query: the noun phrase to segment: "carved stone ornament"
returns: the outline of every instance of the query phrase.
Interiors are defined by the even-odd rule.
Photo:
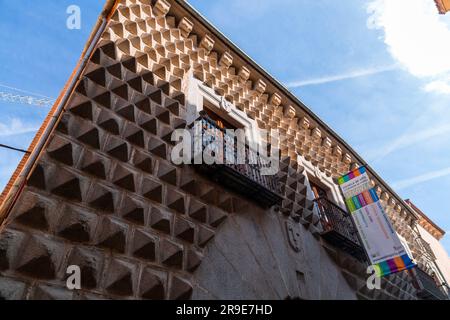
[[[232,103],[227,100],[222,95],[220,103],[221,110],[222,109],[228,113],[231,111]]]
[[[300,237],[300,233],[296,227],[296,224],[292,221],[288,220],[287,222],[286,220],[286,228],[288,236],[289,243],[292,248],[295,252],[299,252],[300,250],[300,244],[301,240]]]

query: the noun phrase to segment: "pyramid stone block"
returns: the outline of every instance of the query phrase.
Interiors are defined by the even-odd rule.
[[[74,114],[78,116],[86,119],[91,120],[93,119],[93,107],[91,102],[89,101],[88,101],[81,104],[70,107],[70,109],[69,110]]]
[[[62,269],[66,271],[69,265],[75,265],[80,267],[81,275],[81,285],[82,289],[92,289],[97,287],[100,281],[100,277],[103,265],[103,255],[96,251],[82,247],[74,247],[70,253],[66,262],[66,266]],[[67,274],[64,275],[65,281],[68,276]]]
[[[110,109],[111,109],[111,94],[108,90],[107,92],[101,94],[93,98],[94,101],[99,105],[105,108]]]
[[[212,230],[201,225],[199,225],[198,236],[198,245],[201,247],[205,247],[208,242],[214,238],[215,232]]]
[[[225,221],[228,216],[227,213],[215,207],[210,207],[209,210],[209,224],[212,226],[217,228],[217,227]]]
[[[119,135],[123,121],[123,120],[118,117],[111,112],[106,110],[102,110],[97,119],[97,123],[100,127],[109,132],[115,135]]]
[[[119,259],[113,258],[109,263],[108,270],[106,274],[105,284],[106,290],[110,293],[114,295],[125,296],[132,296],[134,292],[134,280],[136,272],[134,265],[126,261]]]
[[[181,269],[183,264],[183,249],[181,245],[176,244],[171,241],[167,240],[162,240],[161,245],[160,243],[161,249],[160,248],[161,254],[161,261],[162,261],[164,265]]]
[[[5,229],[0,235],[0,271],[9,269],[13,267],[13,262],[15,258],[21,251],[22,244],[26,241],[26,237],[24,233],[14,230]]]
[[[155,261],[156,255],[156,241],[155,237],[144,231],[137,229],[134,234],[133,245],[133,255],[137,257],[142,258],[149,261]]]
[[[152,112],[151,107],[151,103],[149,99],[147,98],[144,99],[139,101],[135,103],[135,106],[140,110],[144,112],[144,114],[146,114],[150,115]]]
[[[22,282],[11,279],[5,277],[1,277],[0,280],[0,300],[20,300],[25,298],[26,290],[26,284]]]
[[[134,153],[132,161],[134,166],[138,168],[147,173],[151,174],[153,171],[153,162],[152,158],[148,155],[138,150],[137,149]]]
[[[180,278],[176,276],[173,276],[171,282],[169,295],[169,299],[172,300],[187,300],[191,298],[192,292],[193,290],[191,285],[187,280]]]
[[[19,272],[32,277],[40,279],[54,279],[59,262],[63,254],[63,250],[62,246],[48,240],[33,235],[27,242],[26,245],[21,252],[20,259],[17,264],[16,270]]]
[[[198,252],[194,250],[189,250],[187,254],[187,265],[186,267],[189,272],[194,272],[199,266],[202,260],[203,256]]]
[[[193,198],[191,198],[189,207],[189,211],[188,213],[190,217],[200,222],[205,223],[206,223],[207,219],[207,209],[206,205],[203,204]]]
[[[115,210],[115,195],[112,190],[107,189],[95,183],[92,187],[89,193],[88,202],[90,206],[96,209],[109,213],[113,213]]]
[[[184,195],[172,188],[167,188],[166,197],[166,205],[170,208],[178,212],[179,213],[184,214],[185,212],[185,199]]]
[[[167,158],[167,148],[166,144],[162,141],[158,139],[152,137],[149,142],[149,146],[148,150],[155,155],[165,159]]]
[[[142,188],[142,192],[143,196],[153,201],[160,203],[162,202],[162,185],[159,183],[153,180],[147,179],[145,178],[143,182]]]
[[[32,294],[32,299],[35,300],[69,300],[73,299],[73,292],[70,291],[64,288],[57,287],[55,286],[46,285],[40,284],[42,285],[38,285],[33,289]]]
[[[106,172],[109,170],[110,162],[108,159],[103,157],[96,153],[85,150],[80,163],[80,169],[85,172],[98,178],[102,179],[106,179]]]
[[[152,208],[150,216],[150,223],[151,227],[155,229],[163,232],[167,234],[170,234],[171,230],[171,214],[167,212],[161,210],[157,208]]]
[[[114,171],[113,178],[113,183],[118,186],[127,190],[134,192],[135,190],[135,178],[133,173],[123,167],[124,166],[117,165]]]
[[[139,292],[140,296],[145,299],[156,300],[161,300],[165,299],[165,275],[157,271],[147,267],[143,270],[140,281]]]
[[[124,224],[117,221],[112,220],[106,217],[105,216],[100,225],[97,236],[98,240],[97,242],[100,247],[108,248],[112,250],[116,251],[120,253],[124,253],[126,244],[127,232],[127,226]]]
[[[51,182],[49,186],[51,188],[51,192],[59,196],[72,200],[78,201],[82,202],[82,187],[80,181],[78,177],[64,170],[57,170],[51,177]]]
[[[161,180],[173,185],[177,185],[177,171],[176,167],[173,166],[164,161],[158,161],[158,168],[157,177]]]
[[[55,135],[52,139],[47,149],[49,156],[56,160],[69,166],[72,166],[74,162],[73,158],[73,154],[77,155],[80,151],[75,146],[75,152],[73,152],[73,146],[71,142],[57,135]]]
[[[129,159],[129,148],[127,144],[122,140],[115,137],[110,137],[109,143],[107,144],[106,148],[106,152],[115,158],[123,162],[127,162]]]
[[[190,222],[184,219],[180,218],[177,217],[175,220],[174,233],[177,238],[184,240],[193,244],[195,235],[195,230],[194,225]]]
[[[62,215],[58,222],[57,235],[73,242],[89,242],[92,237],[92,233],[95,228],[97,221],[97,216],[91,213],[84,211],[78,210],[74,208],[68,206],[62,210]]]
[[[143,148],[145,147],[145,140],[143,131],[138,127],[131,124],[128,124],[125,129],[124,134],[123,134],[127,141],[128,141],[134,145]]]
[[[144,205],[141,203],[134,200],[129,197],[124,197],[121,206],[119,210],[119,214],[128,221],[142,225],[146,224],[145,223],[146,217],[146,209],[144,209]]]

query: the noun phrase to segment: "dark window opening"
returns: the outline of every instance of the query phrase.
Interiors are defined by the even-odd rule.
[[[330,192],[329,188],[326,187],[321,184],[311,180],[310,178],[310,185],[312,190],[314,194],[315,199],[323,198],[324,199],[331,200],[329,197]]]
[[[223,114],[222,115],[220,111],[217,112],[212,110],[216,109],[211,103],[206,100],[204,100],[204,107],[203,111],[207,114],[209,118],[215,121],[218,127],[222,129],[234,129],[243,128],[243,125],[242,125],[225,113]]]

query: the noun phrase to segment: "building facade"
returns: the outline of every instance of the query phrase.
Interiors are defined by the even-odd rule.
[[[0,296],[7,299],[392,299],[446,298],[429,267],[437,265],[419,230],[421,215],[397,195],[364,161],[358,154],[301,102],[182,0],[108,0],[74,72],[1,196],[0,219]],[[367,285],[367,262],[335,179],[358,166],[366,166],[372,182],[397,232],[421,269],[398,273],[382,279],[380,288],[371,290]],[[176,129],[192,130],[194,120],[201,120],[201,137],[227,139],[226,129],[244,129],[247,136],[262,142],[270,138],[258,138],[258,130],[265,129],[273,136],[277,133],[279,168],[275,176],[260,175],[264,158],[245,145],[244,151],[257,159],[257,165],[234,165],[174,164],[171,154],[175,146],[171,138]],[[78,266],[81,271],[81,290],[69,290],[66,284],[68,266]],[[215,150],[226,154],[228,149]]]
[[[449,10],[450,12],[450,0],[435,0],[436,5],[440,14],[446,14]]]
[[[428,247],[428,251],[432,253],[431,259],[427,264],[423,266],[427,271],[430,274],[435,278],[437,283],[440,283],[442,288],[447,294],[450,293],[449,287],[450,279],[450,259],[445,249],[440,241],[445,236],[445,231],[438,226],[409,199],[405,202],[419,215],[418,228],[419,232],[427,247]]]

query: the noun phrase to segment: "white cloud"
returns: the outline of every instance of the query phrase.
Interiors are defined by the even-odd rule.
[[[339,81],[356,78],[363,77],[385,72],[394,70],[399,67],[396,65],[392,65],[390,66],[378,67],[374,68],[370,68],[354,70],[344,74],[328,76],[304,80],[293,81],[287,84],[287,87],[294,88],[302,87],[304,86],[322,84],[326,83]]]
[[[384,41],[388,47],[391,54],[405,69],[413,75],[430,83],[424,87],[426,91],[441,93],[450,93],[450,40],[450,19],[448,15],[444,16],[438,14],[434,1],[430,0],[374,0],[369,4],[368,11],[371,15],[368,21],[368,27],[374,29],[380,29],[384,31]]]
[[[410,178],[398,181],[392,184],[393,188],[397,190],[399,190],[403,189],[435,179],[444,177],[450,175],[450,167],[439,170],[433,171],[420,175]]]
[[[450,79],[446,80],[439,80],[433,81],[427,84],[424,88],[425,91],[430,92],[434,92],[444,94],[450,94]]]
[[[450,134],[450,124],[442,125],[424,129],[419,131],[406,132],[396,139],[382,147],[371,152],[366,156],[373,161],[379,160],[394,152],[426,141],[430,141],[430,139]]]
[[[0,123],[0,137],[16,136],[19,135],[28,133],[35,132],[39,129],[36,125],[23,124],[21,120],[17,118],[13,118],[8,124]]]

